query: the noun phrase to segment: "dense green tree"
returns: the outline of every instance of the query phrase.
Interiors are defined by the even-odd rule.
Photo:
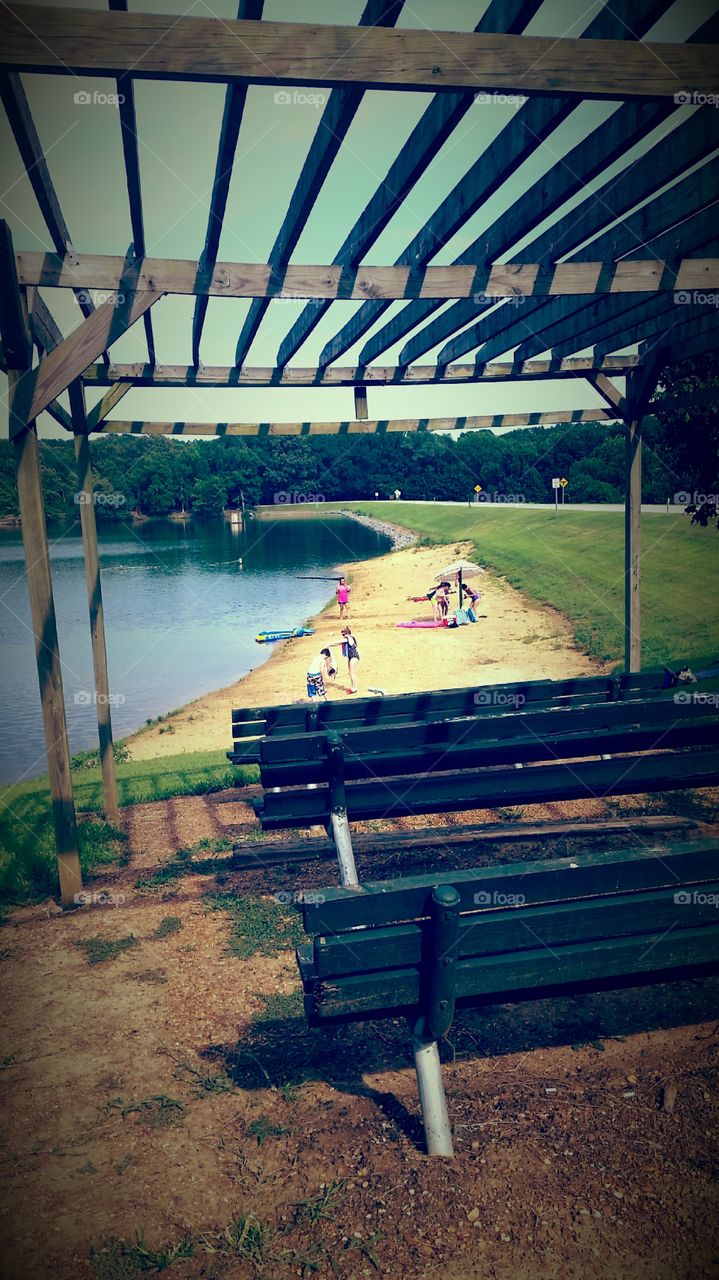
[[[219,477],[215,475],[196,479],[192,492],[192,509],[198,516],[216,516],[222,513],[226,500],[226,489]]]

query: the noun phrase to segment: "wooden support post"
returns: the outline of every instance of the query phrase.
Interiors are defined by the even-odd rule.
[[[640,416],[625,423],[625,661],[625,671],[629,673],[641,671],[641,500],[642,420]]]
[[[56,841],[61,899],[64,906],[73,906],[82,888],[82,881],[68,737],[40,469],[39,445],[34,421],[27,414],[28,396],[23,390],[23,377],[31,367],[32,347],[27,311],[18,287],[11,233],[5,221],[0,223],[0,334],[8,363],[10,435],[13,443],[29,598],[35,643],[52,810]]]
[[[94,674],[95,697],[105,814],[110,823],[119,824],[119,810],[111,718],[110,697],[101,584],[90,450],[83,390],[79,382],[74,382],[69,389],[73,421],[78,480],[78,490],[90,623],[90,629]]]
[[[364,420],[368,419],[367,388],[361,385],[357,385],[354,389],[355,419]]]
[[[35,423],[13,436],[22,532],[40,690],[52,809],[57,851],[62,906],[73,906],[82,888],[82,881],[66,719],[40,470],[39,447]],[[17,375],[11,372],[10,376],[11,388]]]

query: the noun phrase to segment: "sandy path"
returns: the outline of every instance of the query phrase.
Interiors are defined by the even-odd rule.
[[[452,630],[399,630],[395,624],[401,620],[431,615],[431,605],[407,603],[407,597],[427,589],[442,566],[471,554],[470,544],[453,544],[445,546],[411,547],[354,566],[352,574],[352,623],[360,647],[359,692],[365,694],[370,686],[394,693],[539,678],[558,678],[590,674],[602,668],[575,648],[569,623],[560,613],[534,604],[490,571],[477,581],[483,595],[480,613],[488,615],[475,625]],[[238,682],[186,705],[160,725],[142,730],[128,740],[133,760],[230,746],[230,713],[233,707],[270,705],[304,700],[306,664],[319,647],[339,639],[340,623],[335,602],[313,620],[317,635],[277,644],[271,658]],[[348,696],[346,664],[339,660],[338,683],[327,690],[331,699]]]

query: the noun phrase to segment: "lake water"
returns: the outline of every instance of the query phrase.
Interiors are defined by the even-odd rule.
[[[207,523],[158,521],[134,526],[106,526],[98,532],[111,691],[124,699],[112,711],[116,740],[141,727],[145,721],[236,680],[271,655],[272,645],[257,646],[253,638],[259,631],[298,626],[318,611],[334,593],[334,582],[301,580],[299,574],[322,574],[386,552],[390,546],[388,538],[346,517],[250,519],[244,531],[222,520]],[[43,773],[46,767],[38,685],[21,533],[0,529],[0,781],[9,782]],[[86,588],[78,523],[66,530],[50,530],[52,569],[69,734],[72,752],[97,746],[95,709],[88,697],[93,686]]]

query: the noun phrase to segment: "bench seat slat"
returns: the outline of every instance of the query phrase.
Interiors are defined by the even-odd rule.
[[[597,762],[560,763],[534,766],[521,771],[508,767],[458,774],[356,782],[346,786],[347,811],[350,821],[402,817],[410,815],[578,799],[599,799],[614,795],[628,795],[650,790],[671,790],[711,786],[719,781],[719,751],[696,751],[689,754],[647,754]],[[259,812],[264,829],[326,825],[330,813],[329,790],[325,785],[316,787],[265,793]]]
[[[709,971],[719,971],[719,927],[706,926],[642,934],[628,938],[590,941],[552,948],[540,947],[533,950],[482,957],[459,962],[456,969],[458,1002],[465,1005],[538,997],[581,989],[612,981],[632,986],[638,979],[668,980]],[[409,1014],[416,1010],[420,996],[420,970],[408,967],[374,974],[322,980],[305,996],[305,1010],[312,1026],[330,1022]]]
[[[322,890],[323,902],[303,903],[304,930],[309,934],[339,933],[365,926],[392,925],[428,917],[433,886],[454,885],[460,894],[460,911],[477,910],[474,897],[477,892],[510,895],[522,894],[527,905],[593,897],[601,894],[638,891],[704,882],[717,878],[719,866],[719,843],[714,840],[702,840],[671,845],[644,845],[639,849],[590,852],[575,856],[576,866],[568,864],[566,859],[550,859],[462,871],[455,870],[364,884],[355,889],[336,887]]]
[[[633,934],[638,931],[660,933],[664,930],[719,923],[719,881],[712,880],[703,885],[688,905],[677,904],[675,887],[543,906],[501,908],[461,916],[457,956],[461,958],[534,949],[539,943],[548,947]],[[315,939],[312,965],[304,971],[315,980],[393,968],[419,965],[422,958],[423,937],[429,928],[427,922],[366,929],[338,935],[320,935]]]

